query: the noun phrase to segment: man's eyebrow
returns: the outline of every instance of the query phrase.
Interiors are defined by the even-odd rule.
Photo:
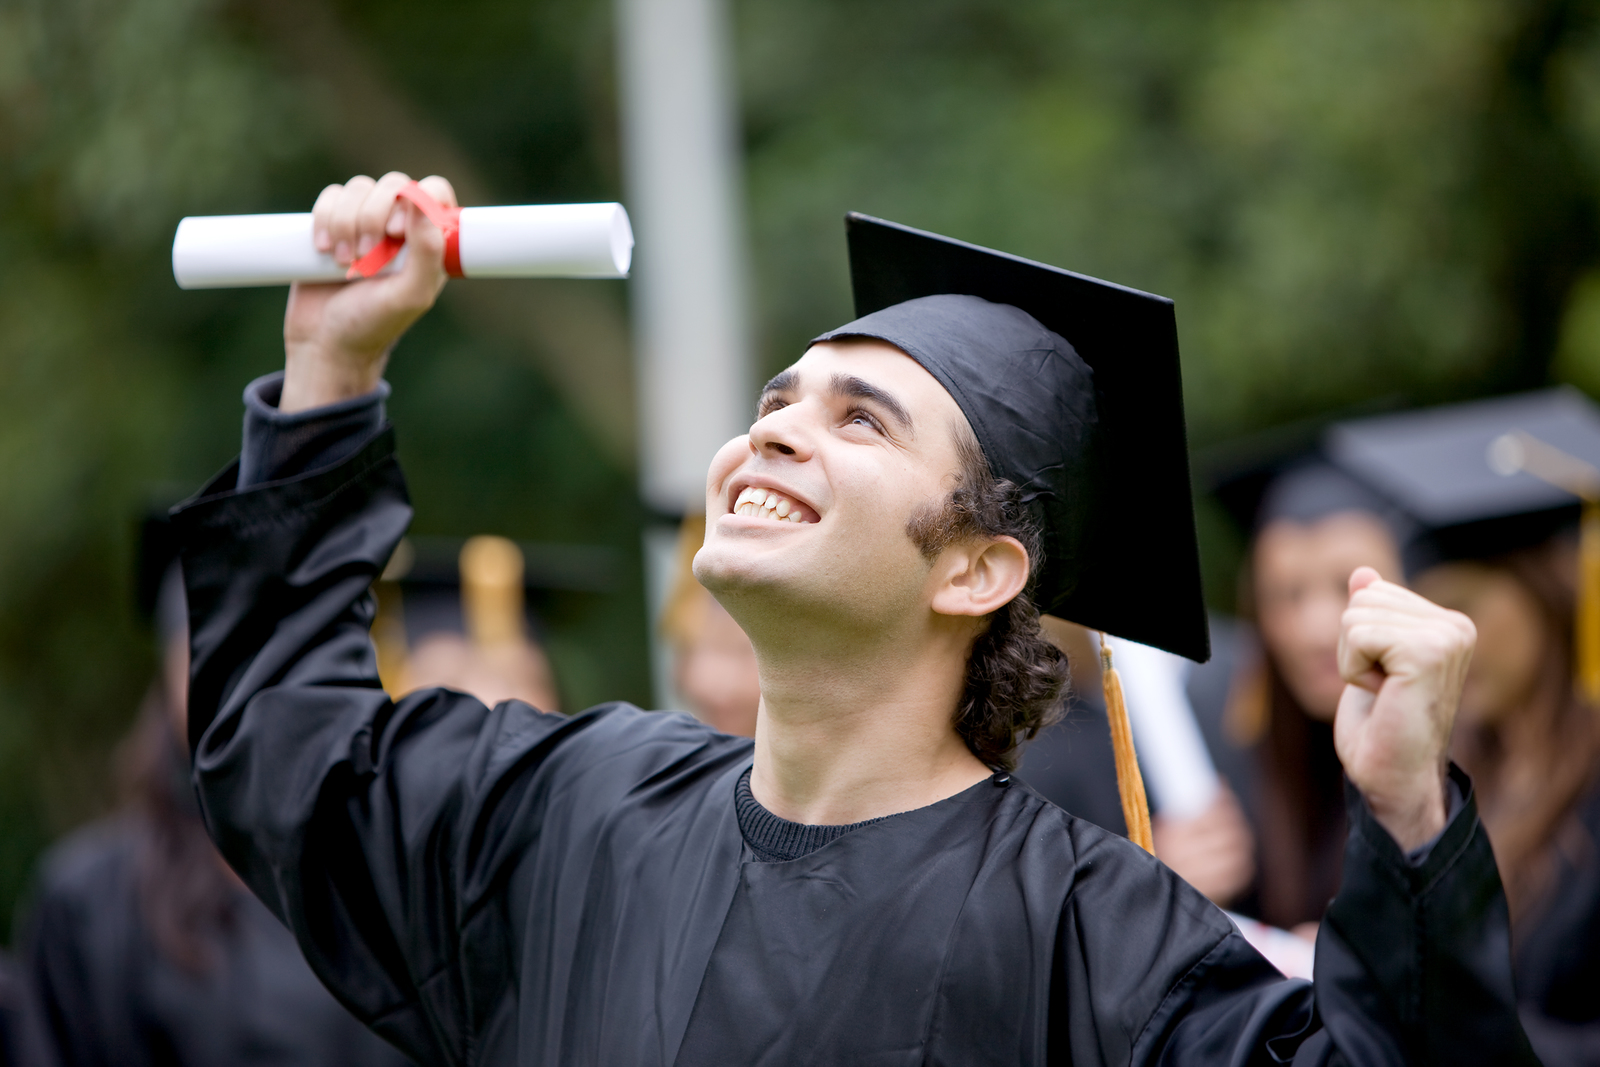
[[[788,392],[797,385],[798,376],[792,368],[781,372],[769,380],[760,392],[763,397],[769,393],[778,392]]]
[[[907,432],[913,431],[913,423],[908,411],[895,397],[882,389],[858,377],[837,372],[832,377],[830,385],[833,395],[869,401],[877,405]]]

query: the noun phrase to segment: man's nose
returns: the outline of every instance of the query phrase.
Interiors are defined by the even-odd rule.
[[[803,403],[787,405],[760,418],[753,424],[749,433],[750,448],[754,454],[766,456],[782,456],[803,460],[809,458],[813,450],[812,439],[812,428],[807,425],[808,414]]]

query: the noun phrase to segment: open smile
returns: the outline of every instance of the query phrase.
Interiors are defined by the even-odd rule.
[[[731,511],[734,515],[784,522],[803,524],[816,522],[820,519],[816,511],[787,493],[775,489],[754,485],[743,487],[735,499]]]

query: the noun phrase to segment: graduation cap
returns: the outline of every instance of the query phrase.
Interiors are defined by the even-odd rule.
[[[1541,542],[1577,523],[1580,528],[1576,666],[1581,686],[1588,697],[1600,700],[1600,408],[1574,389],[1556,389],[1336,424],[1326,434],[1325,447],[1330,459],[1399,504],[1427,529],[1421,546],[1432,561],[1491,557]]]
[[[1209,492],[1249,543],[1268,525],[1279,520],[1308,525],[1337,514],[1358,512],[1376,519],[1389,531],[1406,573],[1416,571],[1416,539],[1420,527],[1404,508],[1365,481],[1330,461],[1318,448],[1305,448],[1291,454],[1263,460],[1257,465],[1230,470],[1210,479]]]
[[[1344,511],[1369,512],[1384,521],[1402,544],[1413,533],[1415,524],[1388,498],[1328,461],[1320,447],[1329,425],[1392,411],[1399,406],[1399,397],[1385,396],[1329,413],[1262,430],[1198,451],[1193,458],[1197,486],[1219,507],[1246,541],[1277,518],[1306,523]]]
[[[995,476],[1015,483],[1041,528],[1045,558],[1034,591],[1041,610],[1095,629],[1201,661],[1209,658],[1209,635],[1200,579],[1173,302],[1169,299],[853,212],[846,219],[856,320],[813,341],[869,336],[901,348],[939,381],[962,409]],[[1102,642],[1112,732],[1130,837],[1149,848],[1148,815],[1116,674],[1109,664],[1109,646]]]
[[[1174,310],[1169,299],[853,212],[846,220],[856,320],[815,340],[869,336],[903,349],[939,380],[963,410],[995,475],[1018,484],[1043,529],[1045,560],[1034,594],[1042,612],[1203,662],[1210,654],[1194,521]]]

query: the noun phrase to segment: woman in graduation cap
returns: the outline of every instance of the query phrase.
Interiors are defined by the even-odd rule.
[[[1581,496],[1590,499],[1588,522],[1595,523],[1600,477],[1600,408],[1574,392],[1559,390],[1338,425],[1330,438],[1337,455],[1353,470],[1416,509],[1429,528],[1412,551],[1422,569],[1414,581],[1417,590],[1472,617],[1481,637],[1464,689],[1452,753],[1475,778],[1482,815],[1495,850],[1511,911],[1515,974],[1525,1028],[1546,1067],[1600,1063],[1600,801],[1600,629],[1579,624],[1580,616],[1600,617],[1600,528],[1578,535]]]
[[[1216,494],[1251,534],[1250,550],[1241,573],[1241,609],[1250,626],[1230,622],[1221,631],[1221,656],[1195,672],[1189,687],[1197,715],[1220,771],[1238,792],[1256,842],[1255,878],[1244,892],[1226,904],[1242,914],[1311,937],[1339,884],[1347,829],[1343,771],[1335,745],[1334,722],[1344,686],[1337,657],[1348,575],[1359,566],[1370,566],[1390,582],[1403,580],[1401,551],[1413,527],[1398,508],[1361,481],[1312,453],[1225,478]]]
[[[426,1062],[592,1064],[1118,1064],[1533,1062],[1512,1001],[1499,880],[1463,775],[1445,771],[1443,751],[1473,639],[1468,620],[1359,570],[1344,631],[1341,752],[1355,792],[1342,890],[1321,929],[1316,987],[1278,976],[1214,907],[1137,845],[1073,818],[1009,777],[1018,740],[1055,714],[1067,665],[1039,630],[1039,609],[1199,659],[1206,655],[1171,304],[1165,300],[860,216],[850,221],[858,320],[821,337],[763,392],[755,424],[716,455],[708,476],[709,529],[694,571],[752,638],[763,694],[753,742],[691,720],[611,703],[567,718],[436,689],[391,701],[377,685],[367,592],[411,517],[382,406],[381,370],[394,341],[438,296],[449,235],[395,198],[408,179],[393,175],[328,188],[315,209],[317,240],[342,260],[403,233],[409,258],[392,276],[291,290],[285,372],[253,383],[242,459],[175,513],[195,621],[190,726],[201,806],[225,856],[298,935],[312,966],[378,1030]],[[1131,794],[1136,768],[1124,729],[1116,746]],[[449,184],[430,178],[421,188],[450,204]]]

